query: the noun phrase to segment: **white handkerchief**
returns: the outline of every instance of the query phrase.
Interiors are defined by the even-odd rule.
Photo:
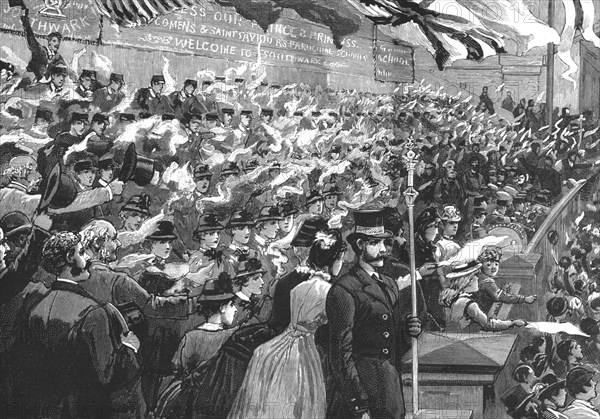
[[[581,331],[578,327],[570,323],[564,323],[542,322],[530,322],[524,327],[536,329],[540,332],[545,333],[556,334],[562,332],[566,333],[570,335],[577,335],[586,337],[590,336]]]

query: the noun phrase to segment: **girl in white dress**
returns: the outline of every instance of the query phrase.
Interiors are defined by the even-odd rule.
[[[285,332],[257,348],[254,353],[242,385],[229,414],[230,419],[270,418],[275,419],[302,418],[324,418],[326,409],[325,386],[321,363],[315,342],[314,334],[318,327],[326,323],[325,306],[326,296],[331,286],[320,272],[315,272],[309,280],[298,285],[291,292],[291,322]]]

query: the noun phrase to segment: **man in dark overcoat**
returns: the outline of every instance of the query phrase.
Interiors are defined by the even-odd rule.
[[[361,210],[354,213],[355,231],[346,238],[359,258],[358,262],[350,271],[334,282],[327,296],[326,309],[329,322],[329,355],[334,379],[328,391],[327,418],[369,418],[376,419],[405,418],[405,412],[400,367],[401,356],[409,350],[407,335],[417,337],[421,332],[421,321],[417,318],[402,318],[399,300],[399,283],[381,272],[386,256],[385,239],[391,237],[393,233],[384,231],[383,210]]]
[[[32,306],[21,327],[21,337],[14,350],[18,354],[12,367],[17,371],[17,404],[22,410],[20,417],[49,418],[101,417],[106,418],[121,417],[142,418],[146,410],[141,395],[139,366],[134,353],[139,349],[139,340],[129,329],[123,318],[114,306],[109,303],[101,303],[82,288],[80,284],[89,278],[89,262],[78,236],[72,233],[61,232],[49,237],[42,250],[42,267],[50,274],[56,277],[49,292]]]

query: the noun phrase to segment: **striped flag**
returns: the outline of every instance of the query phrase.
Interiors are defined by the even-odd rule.
[[[154,21],[157,17],[178,11],[196,4],[195,0],[94,0],[99,12],[113,22],[122,27],[133,27],[146,25]]]
[[[568,68],[560,77],[571,82],[574,88],[576,87],[576,82],[572,76],[578,71],[578,67],[571,55],[571,51],[576,31],[579,30],[584,39],[591,42],[598,48],[600,48],[600,38],[595,34],[593,29],[595,8],[594,10],[594,0],[561,0],[565,10],[565,22],[557,52],[557,56]]]

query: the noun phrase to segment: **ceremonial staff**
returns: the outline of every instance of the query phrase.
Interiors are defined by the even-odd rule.
[[[414,222],[414,204],[418,193],[414,188],[414,173],[419,157],[414,150],[416,146],[412,137],[409,137],[406,147],[406,151],[403,157],[408,169],[408,176],[407,187],[404,193],[408,209],[409,219],[409,252],[410,264],[412,316],[417,318],[416,268],[415,263],[415,245]],[[417,338],[412,337],[412,385],[413,415],[416,416],[419,410],[418,403],[418,343]]]

